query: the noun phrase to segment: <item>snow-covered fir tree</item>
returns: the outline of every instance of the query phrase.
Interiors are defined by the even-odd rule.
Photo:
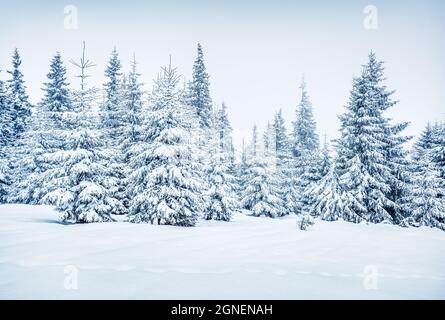
[[[107,165],[112,155],[102,150],[103,144],[100,133],[97,129],[97,120],[91,109],[90,105],[85,103],[85,100],[72,100],[73,109],[65,113],[64,119],[69,120],[69,127],[60,133],[65,142],[58,149],[44,156],[46,160],[57,162],[57,166],[43,172],[42,176],[46,183],[48,191],[42,199],[43,203],[53,204],[61,214],[60,219],[66,223],[85,223],[114,221],[110,214],[120,213],[122,204],[119,200],[113,197],[108,188],[107,177],[111,175],[111,168]]]
[[[322,179],[325,175],[327,175],[332,165],[332,161],[329,150],[329,145],[327,141],[327,137],[325,134],[322,148],[320,152],[320,158],[318,168],[319,175]]]
[[[225,109],[225,104],[217,111],[216,115],[213,138],[210,142],[211,146],[210,150],[211,158],[206,174],[208,180],[209,188],[206,192],[206,204],[204,210],[203,218],[207,220],[216,220],[229,221],[235,211],[239,210],[240,206],[235,193],[234,182],[234,178],[230,169],[231,161],[231,151],[229,138],[229,134],[228,130],[230,127]]]
[[[375,54],[371,52],[366,67],[367,97],[368,103],[380,109],[384,118],[382,124],[384,132],[383,140],[384,146],[383,150],[386,164],[390,170],[389,174],[384,177],[390,189],[387,196],[390,201],[385,207],[395,223],[401,222],[409,213],[402,210],[402,199],[410,191],[410,185],[409,162],[407,158],[408,152],[404,147],[405,143],[411,139],[411,137],[402,135],[409,123],[405,122],[393,124],[392,119],[384,116],[383,112],[396,105],[398,102],[392,99],[393,91],[388,90],[384,83],[384,63],[378,60]]]
[[[258,137],[256,126],[254,126],[252,134],[251,149],[252,151],[246,174],[245,187],[244,191],[242,194],[242,202],[243,208],[251,211],[253,216],[264,216],[273,218],[284,215],[286,211],[286,209],[279,194],[277,177],[273,173],[273,162],[274,160],[259,154]]]
[[[44,177],[43,173],[59,165],[47,156],[60,149],[64,142],[62,135],[63,131],[72,125],[66,117],[66,112],[70,111],[72,107],[69,95],[68,83],[66,81],[66,69],[63,65],[60,54],[57,52],[51,60],[50,70],[47,76],[48,81],[43,85],[44,96],[42,100],[36,107],[28,130],[24,133],[23,138],[19,140],[17,148],[17,157],[18,165],[15,169],[17,175],[14,183],[14,187],[11,196],[11,201],[31,204],[36,204],[41,203],[43,197],[48,191],[48,179],[51,177]]]
[[[274,181],[276,181],[280,196],[286,210],[281,211],[279,215],[284,215],[292,213],[296,213],[298,209],[296,205],[298,198],[296,186],[295,165],[295,160],[293,156],[286,130],[285,123],[281,108],[275,115],[272,127],[273,132],[272,137],[273,146],[270,154],[273,158],[275,169],[274,175],[275,177]]]
[[[11,172],[8,161],[7,160],[6,155],[2,148],[0,152],[0,204],[5,203],[7,202],[8,198],[9,188],[12,183]]]
[[[319,138],[316,129],[316,125],[312,111],[312,103],[310,102],[309,95],[306,89],[306,83],[304,77],[300,86],[301,92],[301,99],[297,109],[297,115],[296,120],[293,124],[292,141],[292,149],[295,180],[295,191],[298,196],[295,206],[295,212],[300,213],[307,210],[308,202],[305,196],[305,190],[319,181],[320,177],[318,169],[319,157]]]
[[[439,176],[443,179],[445,179],[445,124],[443,123],[441,124],[436,126],[435,130],[434,139],[433,152],[432,159],[436,166],[439,170]]]
[[[211,127],[212,113],[212,101],[210,96],[209,85],[210,87],[209,77],[204,62],[204,57],[202,47],[198,42],[197,49],[197,56],[193,68],[193,73],[192,80],[189,84],[188,93],[188,103],[194,108],[196,113],[198,117],[201,128],[207,128]]]
[[[330,221],[334,221],[342,219],[345,217],[354,217],[355,215],[348,203],[353,203],[354,199],[347,199],[351,195],[344,191],[340,180],[334,167],[331,167],[326,175],[316,184],[312,186],[305,191],[305,196],[309,204],[307,212],[313,216],[319,217],[323,220]]]
[[[137,63],[134,56],[131,66],[131,69],[125,82],[122,106],[122,123],[123,129],[121,138],[123,151],[125,156],[125,160],[128,160],[130,156],[127,151],[131,145],[137,142],[141,132],[142,112],[144,106],[142,84],[139,79],[141,75],[137,70]]]
[[[267,124],[266,128],[264,131],[263,136],[263,140],[264,152],[270,155],[274,153],[275,139],[274,129],[269,121]]]
[[[244,190],[247,183],[247,173],[249,164],[248,163],[248,154],[247,147],[245,141],[244,137],[242,140],[241,147],[240,161],[236,164],[236,174],[235,176],[237,183],[235,186],[235,189],[238,195],[242,194],[243,190]]]
[[[436,140],[436,136],[440,129],[440,124],[436,123],[432,125],[429,121],[417,140],[413,145],[411,157],[416,161],[420,160],[428,150],[430,150],[434,147],[434,143]]]
[[[43,105],[40,103],[34,107],[33,113],[25,131],[21,135],[19,139],[15,141],[13,159],[10,163],[14,173],[12,185],[8,197],[8,202],[15,203],[38,204],[42,196],[42,190],[40,187],[41,181],[38,176],[44,169],[45,164],[41,160],[40,156],[44,153],[48,145],[46,142],[46,132],[51,130],[44,119]]]
[[[0,203],[5,203],[7,199],[8,189],[12,182],[8,157],[13,140],[14,127],[13,126],[13,111],[11,107],[12,105],[9,101],[9,97],[6,90],[4,82],[0,78]]]
[[[5,147],[11,145],[14,137],[14,121],[13,123],[14,111],[13,106],[10,101],[10,97],[6,89],[4,81],[0,79],[0,146],[4,148]]]
[[[114,198],[118,199],[123,205],[117,214],[123,214],[127,213],[127,208],[129,201],[127,197],[125,182],[126,183],[125,171],[126,167],[125,160],[125,156],[121,147],[123,131],[129,128],[129,125],[124,127],[124,115],[127,114],[124,104],[125,90],[127,83],[124,79],[121,69],[122,65],[115,47],[112,52],[107,66],[105,70],[106,83],[104,85],[105,95],[105,99],[100,108],[100,125],[102,134],[102,138],[105,142],[106,147],[113,156],[109,163],[110,171],[110,175],[107,180],[109,189]],[[136,73],[134,76],[137,77]]]
[[[347,112],[340,117],[341,125],[341,137],[337,143],[337,151],[336,168],[342,182],[343,189],[348,193],[348,199],[354,199],[348,206],[348,213],[343,216],[344,220],[360,221],[364,220],[375,223],[384,222],[397,222],[398,199],[394,199],[400,186],[396,183],[404,183],[404,153],[402,145],[407,138],[398,135],[406,124],[392,126],[383,113],[396,103],[390,98],[393,92],[388,90],[383,84],[383,64],[376,59],[375,54],[371,52],[368,63],[363,68],[361,75],[354,80],[353,87],[347,108]],[[355,213],[350,216],[350,212]]]
[[[403,222],[409,225],[420,226],[426,226],[435,227],[445,231],[445,180],[441,175],[440,168],[437,164],[434,159],[437,155],[435,147],[424,151],[420,159],[416,160],[414,178],[414,182],[409,194],[405,200],[405,210],[412,214]]]
[[[227,163],[226,163],[229,176],[228,175],[229,181],[233,190],[237,190],[237,184],[239,183],[237,175],[236,161],[235,150],[233,143],[232,134],[232,127],[228,115],[227,111],[227,107],[224,101],[223,101],[220,107],[216,108],[214,116],[213,124],[212,128],[217,131],[209,136],[213,137],[215,134],[218,136],[219,146],[223,153],[223,157]]]
[[[284,164],[285,160],[288,156],[290,148],[289,147],[289,143],[286,131],[285,123],[284,119],[282,115],[282,110],[280,109],[275,115],[273,126],[273,144],[274,142],[273,148],[276,159],[276,163],[277,167],[278,167]]]
[[[12,58],[12,70],[7,72],[12,76],[7,82],[7,86],[9,95],[9,101],[12,105],[13,113],[13,136],[16,138],[20,136],[26,129],[27,122],[31,114],[31,106],[28,100],[28,96],[26,93],[26,88],[23,75],[20,69],[22,62],[21,58],[17,49],[17,47],[14,51]]]
[[[68,83],[66,81],[66,69],[62,62],[60,53],[58,51],[51,61],[50,72],[47,74],[48,82],[44,83],[44,89],[45,95],[42,103],[45,107],[46,114],[54,129],[63,129],[70,124],[66,122],[64,118],[66,112],[72,109],[69,93]]]
[[[107,138],[111,140],[112,143],[116,144],[118,140],[120,132],[120,126],[122,125],[121,116],[122,88],[121,84],[122,80],[121,63],[116,48],[114,48],[112,52],[106,69],[105,70],[105,76],[108,81],[104,84],[105,94],[105,100],[100,109],[101,123],[103,129],[105,130]]]
[[[306,89],[306,83],[304,77],[300,86],[301,92],[301,99],[297,109],[297,115],[296,120],[293,124],[293,136],[292,134],[293,142],[292,140],[293,153],[297,156],[302,155],[318,150],[319,146],[319,138],[316,132],[316,124],[313,116],[312,107],[312,103],[310,102],[308,93]]]
[[[201,181],[195,167],[194,148],[191,135],[197,121],[194,111],[187,106],[182,100],[182,94],[178,86],[179,77],[175,69],[170,66],[163,69],[155,84],[151,97],[150,106],[150,111],[143,124],[141,142],[134,146],[137,150],[130,163],[133,171],[129,178],[128,188],[131,198],[128,220],[134,223],[148,223],[165,224],[179,226],[194,226],[203,209]]]

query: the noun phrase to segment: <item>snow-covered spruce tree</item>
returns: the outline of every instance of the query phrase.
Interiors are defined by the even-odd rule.
[[[349,217],[354,217],[356,213],[353,213],[347,204],[355,202],[353,198],[349,199],[350,194],[345,192],[343,189],[338,176],[334,167],[331,167],[326,175],[316,184],[312,186],[305,191],[305,195],[309,202],[308,213],[314,216],[319,217],[323,220],[330,221],[342,220],[344,216]]]
[[[402,207],[402,200],[410,190],[410,183],[409,162],[407,158],[408,153],[404,147],[405,143],[412,138],[401,134],[409,124],[408,122],[393,124],[390,118],[385,117],[383,122],[384,134],[384,154],[386,163],[390,170],[389,175],[384,177],[390,189],[387,196],[391,202],[384,208],[389,212],[395,223],[400,223],[410,213],[404,211]],[[366,79],[368,88],[366,97],[370,104],[380,109],[382,113],[397,104],[397,101],[392,100],[393,91],[389,91],[384,84],[384,63],[378,60],[372,51],[369,56],[369,60],[366,66]]]
[[[100,150],[102,143],[95,124],[88,95],[84,93],[78,93],[73,97],[82,97],[82,99],[74,99],[69,93],[66,81],[66,70],[62,63],[61,56],[57,53],[51,63],[51,68],[48,74],[48,82],[44,84],[45,97],[42,103],[47,121],[46,125],[52,129],[45,133],[45,143],[49,146],[39,158],[44,164],[43,169],[38,175],[43,196],[39,202],[54,205],[61,214],[61,221],[69,223],[81,223],[114,221],[109,214],[116,212],[115,207],[119,206],[119,202],[109,195],[107,186],[103,177],[108,175],[110,170],[107,165],[110,155],[105,153]]]
[[[12,183],[11,170],[9,163],[8,154],[10,153],[13,140],[14,127],[13,118],[13,112],[12,105],[9,100],[9,96],[4,83],[0,78],[0,203],[5,203],[7,200],[8,189]]]
[[[122,68],[116,48],[114,48],[112,52],[107,66],[105,71],[106,83],[103,85],[105,90],[105,99],[103,103],[100,107],[100,126],[102,134],[102,138],[105,142],[106,147],[108,152],[112,153],[113,155],[109,162],[110,174],[106,180],[108,189],[114,198],[118,199],[123,205],[118,207],[121,209],[115,214],[126,214],[129,201],[127,197],[125,182],[125,158],[121,146],[124,122],[123,119],[125,112],[124,105],[123,107],[125,93],[126,81],[125,82],[120,68]]]
[[[318,150],[319,146],[319,138],[316,132],[316,124],[313,116],[312,109],[312,104],[309,99],[309,96],[306,89],[306,83],[303,78],[300,88],[302,93],[300,102],[297,109],[297,115],[296,120],[293,124],[293,133],[292,137],[293,139],[292,143],[293,151],[296,156],[301,155]]]
[[[278,185],[275,174],[274,176],[273,162],[275,160],[260,154],[258,150],[258,136],[256,126],[254,126],[251,145],[252,154],[249,160],[249,163],[246,174],[245,188],[242,194],[242,205],[244,209],[250,210],[253,216],[264,216],[274,218],[282,215],[286,211],[281,198],[279,195]]]
[[[271,122],[268,122],[263,134],[263,140],[264,152],[269,154],[273,154],[274,153],[275,139],[274,129],[270,123]]]
[[[285,122],[283,118],[281,108],[275,115],[274,121],[272,127],[273,132],[271,141],[273,144],[270,149],[271,149],[270,155],[273,156],[273,160],[275,165],[275,170],[274,174],[277,182],[277,187],[282,201],[286,209],[279,213],[282,215],[286,215],[292,213],[296,213],[298,209],[296,205],[298,198],[296,186],[295,165],[295,160],[292,156],[292,152],[289,144],[289,140],[286,131]]]
[[[319,162],[319,138],[316,132],[316,124],[313,116],[311,103],[306,88],[305,80],[303,79],[300,87],[302,93],[300,102],[297,109],[297,115],[296,120],[293,124],[292,141],[292,153],[294,157],[293,162],[295,169],[294,173],[296,181],[295,183],[296,193],[298,196],[298,200],[296,203],[296,213],[300,213],[306,210],[308,205],[308,200],[304,197],[305,190],[317,182],[320,178],[317,165]]]
[[[197,125],[195,114],[182,100],[182,93],[178,87],[179,75],[170,65],[163,69],[156,82],[151,95],[149,113],[143,122],[141,140],[134,148],[138,149],[131,160],[130,164],[133,171],[129,178],[128,188],[131,198],[128,220],[134,223],[151,223],[181,226],[194,226],[203,208],[201,181],[195,166],[192,132]]]
[[[219,143],[219,147],[221,150],[223,158],[227,167],[228,181],[234,191],[236,191],[239,183],[237,175],[236,160],[235,151],[233,143],[232,134],[232,126],[231,126],[227,111],[227,107],[224,101],[223,101],[220,107],[215,110],[213,124],[213,130],[217,131],[209,136],[213,137],[216,133]]]
[[[437,129],[439,125],[436,123],[432,126],[429,121],[423,131],[422,131],[420,136],[413,146],[411,156],[415,162],[421,159],[427,151],[433,148],[433,146],[434,136],[437,131]]]
[[[325,134],[322,148],[320,152],[320,158],[319,162],[318,167],[319,176],[322,178],[326,175],[327,175],[332,166],[332,161],[329,150],[329,146],[328,144],[326,135]]]
[[[130,146],[137,142],[141,133],[142,112],[144,107],[142,86],[144,85],[139,81],[140,74],[137,70],[137,63],[135,58],[133,58],[131,69],[126,80],[124,90],[122,106],[122,126],[121,145],[125,158],[125,162],[129,161],[130,157],[129,150]]]
[[[434,145],[432,149],[433,151],[432,159],[439,172],[439,177],[445,181],[445,124],[442,123],[435,128],[436,132],[434,136]],[[444,192],[440,196],[445,197]]]
[[[326,135],[325,135],[322,149],[320,155],[318,166],[318,172],[321,179],[316,183],[305,190],[303,197],[307,203],[306,211],[313,216],[319,216],[324,220],[333,221],[343,217],[339,216],[339,214],[342,210],[344,193],[341,188],[337,174],[332,165],[332,161],[330,155]]]
[[[15,49],[12,58],[12,70],[7,72],[11,75],[11,79],[7,80],[7,86],[9,94],[9,103],[11,103],[14,111],[13,114],[13,137],[18,138],[25,131],[28,119],[31,115],[31,106],[28,100],[28,97],[26,93],[26,87],[24,81],[22,72],[20,71],[20,67],[22,62],[19,53],[17,49]]]
[[[33,112],[26,129],[15,143],[13,155],[13,161],[10,161],[14,174],[11,188],[8,197],[8,202],[15,203],[34,204],[38,204],[42,196],[41,182],[39,175],[45,168],[46,164],[42,162],[40,157],[49,147],[46,142],[46,132],[52,130],[44,120],[43,104],[39,103],[33,108]]]
[[[404,224],[416,226],[426,226],[435,227],[445,231],[445,179],[441,178],[440,168],[435,161],[437,156],[437,149],[432,147],[428,150],[424,150],[421,157],[415,163],[414,182],[408,195],[404,202],[405,206],[405,210],[411,213],[409,217],[405,219]]]
[[[230,171],[230,149],[225,145],[226,136],[222,132],[222,127],[225,124],[221,122],[224,118],[218,115],[215,122],[218,124],[214,130],[213,138],[210,142],[211,160],[206,172],[209,188],[206,192],[206,203],[203,215],[203,218],[207,220],[216,220],[229,221],[231,218],[234,212],[240,210],[240,205],[236,197],[234,190],[234,179]]]
[[[198,170],[201,174],[201,179],[205,185],[205,189],[210,188],[207,184],[208,180],[205,175],[210,165],[209,160],[210,162],[211,157],[207,142],[212,139],[211,134],[213,123],[213,112],[212,101],[210,95],[210,85],[209,78],[204,61],[204,56],[202,47],[198,42],[197,49],[197,56],[194,62],[193,69],[192,79],[188,84],[188,88],[186,92],[184,92],[184,99],[194,112],[199,124],[198,128],[195,130],[194,134],[197,138],[196,143],[198,147],[196,160],[198,165],[202,168]]]
[[[235,175],[237,183],[235,189],[238,195],[241,195],[246,186],[248,179],[247,174],[249,165],[248,156],[247,146],[246,145],[244,137],[242,140],[241,149],[240,161],[237,163],[236,168],[236,175]]]
[[[281,166],[284,162],[288,155],[289,151],[289,146],[288,139],[286,131],[285,122],[282,115],[282,110],[280,109],[275,115],[273,126],[273,135],[274,139],[273,140],[274,144],[273,148],[276,159],[276,163],[277,167]]]
[[[335,165],[344,190],[348,193],[348,198],[355,200],[348,204],[348,212],[354,212],[353,217],[346,213],[343,217],[346,220],[355,222],[364,220],[375,223],[384,222],[392,223],[398,220],[397,213],[399,209],[397,203],[398,199],[394,199],[396,182],[403,182],[404,173],[398,171],[403,169],[403,151],[401,146],[406,139],[398,135],[405,125],[391,126],[389,120],[383,116],[383,112],[395,104],[390,97],[392,93],[382,84],[383,78],[383,64],[377,60],[371,52],[368,64],[363,67],[362,74],[354,80],[353,87],[347,108],[347,112],[340,117],[341,125],[341,137],[337,142],[337,157]]]
[[[106,69],[105,70],[105,76],[108,81],[104,84],[105,94],[105,100],[100,109],[101,125],[106,134],[107,139],[110,140],[108,144],[116,145],[120,134],[120,126],[122,125],[121,116],[121,110],[120,108],[122,100],[121,86],[122,80],[121,63],[116,48],[114,48],[112,52]]]
[[[211,127],[212,111],[212,101],[210,95],[209,87],[210,85],[209,80],[209,76],[206,70],[204,62],[204,58],[203,51],[201,46],[198,42],[197,49],[197,57],[194,63],[192,80],[189,84],[187,101],[194,108],[199,120],[200,128],[207,128]]]
[[[47,158],[47,155],[61,148],[63,142],[62,132],[71,125],[65,115],[71,109],[68,86],[65,75],[66,70],[62,63],[60,54],[56,53],[51,62],[50,71],[47,76],[48,80],[44,85],[44,97],[41,102],[37,105],[28,129],[23,135],[22,139],[19,140],[16,148],[17,154],[17,164],[15,167],[16,175],[11,196],[9,201],[31,204],[36,204],[41,203],[43,197],[48,191],[48,184],[43,175],[44,172],[53,168],[59,164]]]
[[[66,81],[66,69],[63,64],[60,53],[58,51],[51,61],[50,72],[47,74],[48,82],[44,83],[44,89],[45,95],[42,103],[45,107],[46,114],[54,129],[59,130],[64,130],[69,124],[64,117],[66,112],[72,111],[72,107],[69,95],[69,85]]]
[[[8,198],[9,188],[12,183],[11,173],[11,169],[9,168],[9,164],[3,150],[3,148],[0,152],[0,204],[5,203],[6,203]]]
[[[10,97],[6,89],[5,83],[0,78],[0,146],[3,148],[7,146],[11,145],[14,137],[14,121],[13,123],[14,111],[13,106],[10,101]]]

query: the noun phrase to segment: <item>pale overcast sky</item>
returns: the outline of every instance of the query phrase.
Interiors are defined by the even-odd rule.
[[[225,100],[234,129],[237,145],[243,135],[249,135],[251,126],[256,122],[262,129],[277,109],[282,108],[289,128],[295,117],[295,109],[300,97],[299,84],[304,72],[314,109],[314,113],[320,134],[327,133],[330,139],[336,137],[339,124],[336,115],[343,112],[349,95],[353,75],[358,74],[371,49],[386,63],[389,88],[396,90],[395,98],[401,101],[390,113],[396,121],[412,121],[407,134],[417,135],[428,121],[445,120],[444,57],[445,6],[443,1],[360,1],[289,1],[234,0],[216,1],[149,1],[145,0],[93,1],[82,0],[62,1],[41,1],[0,0],[0,69],[10,69],[10,56],[14,47],[18,47],[23,59],[23,70],[29,94],[34,103],[40,99],[51,56],[59,49],[68,67],[69,81],[78,86],[78,80],[72,77],[75,70],[67,63],[69,59],[80,57],[82,39],[87,42],[87,54],[97,65],[89,82],[99,87],[104,80],[103,72],[113,46],[117,47],[124,66],[127,71],[134,51],[147,89],[152,89],[152,80],[171,54],[173,63],[186,78],[190,78],[198,41],[203,45],[207,68],[211,78],[211,93],[215,104]],[[74,5],[78,10],[78,29],[66,29],[64,9],[66,5]],[[375,5],[378,15],[378,28],[370,30],[364,27],[365,9],[369,5]],[[6,75],[3,71],[0,75],[5,80]]]

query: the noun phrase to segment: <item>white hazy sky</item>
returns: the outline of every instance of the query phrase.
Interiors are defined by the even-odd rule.
[[[401,101],[389,114],[397,121],[411,121],[407,134],[417,135],[428,121],[445,121],[444,56],[445,4],[441,1],[384,1],[380,0],[330,1],[313,0],[309,1],[237,1],[233,0],[219,1],[141,1],[132,0],[118,1],[49,1],[0,0],[0,69],[10,69],[10,56],[14,47],[18,47],[23,59],[23,70],[31,99],[34,103],[40,99],[51,56],[59,49],[67,65],[69,81],[76,87],[79,81],[73,77],[75,70],[67,61],[80,56],[82,39],[87,42],[87,54],[97,65],[91,74],[90,84],[100,86],[104,79],[103,73],[112,47],[117,47],[125,69],[129,68],[131,58],[135,52],[146,90],[152,89],[152,80],[171,54],[173,63],[186,78],[190,78],[198,41],[203,45],[206,64],[211,77],[211,93],[215,103],[227,102],[237,145],[243,136],[250,137],[250,130],[255,122],[262,129],[278,109],[282,108],[289,128],[300,97],[299,84],[304,73],[313,105],[319,133],[327,133],[329,138],[336,138],[339,123],[336,115],[343,112],[349,95],[353,75],[358,74],[370,50],[374,50],[380,59],[386,61],[388,86],[396,91],[395,98]],[[75,5],[78,9],[78,30],[64,29],[65,5]],[[374,5],[378,10],[378,30],[367,30],[363,25],[366,5]],[[4,80],[6,76],[3,71],[0,75]]]

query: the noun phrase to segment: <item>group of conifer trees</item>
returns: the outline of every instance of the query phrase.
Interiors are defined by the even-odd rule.
[[[344,113],[340,117],[340,137],[329,144],[325,136],[321,145],[305,80],[301,85],[301,97],[290,131],[280,109],[261,134],[255,125],[249,143],[243,143],[239,160],[232,141],[232,129],[225,104],[214,105],[211,98],[209,76],[206,70],[202,48],[199,43],[191,81],[185,85],[171,63],[160,71],[150,92],[146,93],[134,58],[128,72],[124,72],[117,51],[113,49],[105,71],[106,81],[101,89],[88,85],[88,69],[94,66],[85,56],[85,48],[79,63],[71,61],[79,70],[80,87],[76,89],[67,82],[66,68],[59,52],[53,56],[43,89],[44,95],[39,103],[32,105],[28,100],[18,50],[14,51],[9,79],[0,83],[0,203],[48,204],[55,205],[65,223],[114,222],[114,215],[126,215],[128,222],[194,226],[199,219],[229,221],[234,213],[242,210],[254,216],[279,217],[292,214],[314,216],[327,221],[344,220],[352,222],[389,223],[404,226],[430,226],[445,230],[445,125],[438,123],[427,126],[410,151],[405,144],[412,138],[402,134],[408,123],[396,123],[387,116],[387,110],[397,105],[392,92],[384,85],[384,64],[371,52],[359,76],[355,78]]]

